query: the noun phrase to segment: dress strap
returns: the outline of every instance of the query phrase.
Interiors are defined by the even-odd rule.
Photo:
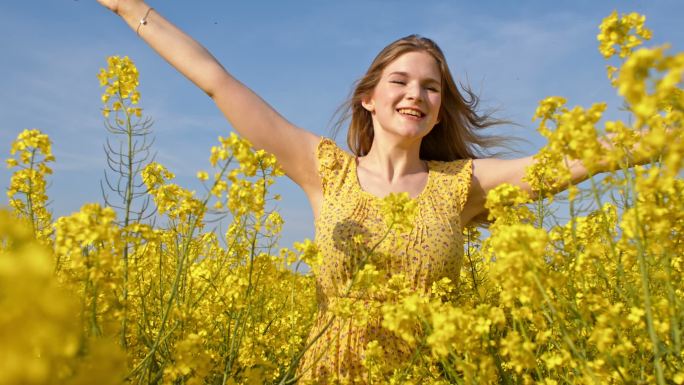
[[[452,208],[460,213],[462,211],[469,194],[472,176],[472,159],[461,159],[459,160],[444,162],[437,161],[431,162],[436,175],[434,186],[436,195],[447,197],[453,204]]]
[[[319,164],[318,172],[321,179],[324,196],[337,189],[343,182],[352,158],[350,154],[343,150],[331,139],[326,137],[322,137],[316,149],[316,154]]]
[[[462,211],[468,198],[472,181],[473,165],[473,159],[466,159],[456,162],[460,162],[460,166],[457,171],[454,191],[456,195],[459,213]]]

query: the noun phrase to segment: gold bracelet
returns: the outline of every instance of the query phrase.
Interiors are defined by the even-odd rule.
[[[147,19],[150,13],[154,8],[150,7],[145,14],[143,18],[140,19],[138,26],[136,29],[136,33],[139,37],[140,35],[140,33],[139,33],[141,26],[146,25],[147,25],[148,22]]]

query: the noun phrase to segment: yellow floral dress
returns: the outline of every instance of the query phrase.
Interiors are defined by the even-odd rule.
[[[317,149],[324,197],[320,214],[315,224],[315,241],[322,255],[322,264],[315,270],[319,310],[309,337],[310,348],[306,351],[299,365],[300,384],[362,383],[366,373],[363,362],[365,348],[370,341],[377,340],[383,350],[385,359],[400,362],[406,360],[410,352],[401,339],[382,327],[380,317],[366,319],[361,322],[350,317],[334,316],[331,309],[342,300],[358,300],[367,307],[383,300],[363,292],[347,290],[347,284],[354,273],[360,268],[359,255],[367,254],[377,244],[372,253],[372,262],[389,275],[403,273],[414,291],[427,294],[434,282],[446,277],[457,283],[463,254],[463,240],[460,215],[468,193],[472,170],[472,160],[459,160],[448,162],[428,161],[428,181],[423,191],[414,198],[417,204],[414,227],[409,231],[388,231],[380,210],[382,199],[363,190],[357,179],[357,159],[351,154],[341,149],[331,139],[323,137]]]

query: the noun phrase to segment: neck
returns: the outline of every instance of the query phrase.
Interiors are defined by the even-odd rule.
[[[408,175],[427,172],[427,164],[419,158],[421,140],[419,139],[412,141],[398,141],[387,138],[380,138],[376,135],[374,137],[372,145],[367,155],[359,159],[359,164],[379,177],[389,182]]]

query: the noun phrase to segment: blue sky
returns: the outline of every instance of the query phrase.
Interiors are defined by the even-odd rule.
[[[482,96],[484,106],[500,109],[499,116],[520,124],[498,129],[530,141],[520,149],[530,155],[543,143],[531,121],[537,102],[548,95],[564,95],[571,105],[587,106],[596,101],[609,101],[608,119],[618,117],[620,101],[606,79],[605,62],[597,50],[596,34],[599,22],[614,9],[621,13],[636,11],[647,15],[647,25],[655,32],[651,44],[671,43],[673,52],[684,50],[683,1],[471,1],[257,1],[249,2],[168,0],[150,1],[150,5],[205,45],[235,76],[257,92],[289,120],[320,135],[329,135],[332,115],[381,48],[397,38],[414,33],[432,38],[443,48],[456,80],[467,82]],[[102,123],[99,85],[96,76],[108,55],[129,55],[139,68],[143,109],[155,122],[157,160],[177,174],[179,184],[201,191],[194,172],[207,168],[210,147],[231,129],[210,99],[159,58],[117,17],[92,0],[49,0],[41,2],[3,1],[0,5],[0,43],[3,53],[0,65],[3,81],[0,94],[0,158],[7,158],[10,142],[23,128],[38,128],[51,135],[56,162],[49,192],[56,217],[74,212],[85,202],[101,202],[99,183],[106,165],[102,146],[107,135]],[[279,208],[286,221],[282,244],[313,236],[312,214],[304,194],[290,181],[282,177],[274,189],[284,197]],[[3,167],[0,171],[0,189],[7,190],[10,173]],[[344,133],[336,139],[344,144]]]

